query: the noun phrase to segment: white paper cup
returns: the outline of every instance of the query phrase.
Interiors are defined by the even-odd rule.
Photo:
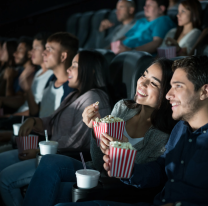
[[[81,169],[83,170],[77,170],[75,174],[76,174],[77,182],[77,186],[80,188],[89,189],[97,186],[98,185],[98,181],[100,176],[100,172],[95,170],[85,169],[87,170]]]
[[[13,124],[13,132],[15,136],[18,136],[19,130],[22,125],[23,124],[19,123],[17,124]]]
[[[52,154],[56,154],[57,152],[58,144],[59,143],[55,141],[51,141],[45,142],[47,141],[41,141],[42,142],[39,142],[40,153],[41,155]]]

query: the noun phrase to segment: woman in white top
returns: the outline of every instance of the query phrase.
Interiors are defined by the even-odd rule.
[[[201,10],[201,5],[198,0],[184,0],[179,4],[177,17],[178,19],[178,27],[176,28],[171,29],[167,34],[161,46],[161,47],[168,46],[176,46],[177,50],[177,55],[180,56],[185,56],[189,54],[191,50],[201,33],[200,29],[199,29],[201,25],[201,14],[202,8]]]

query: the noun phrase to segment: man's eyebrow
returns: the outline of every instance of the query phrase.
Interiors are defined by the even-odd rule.
[[[171,84],[184,84],[185,86],[185,83],[178,81],[173,81],[175,82],[171,82]]]

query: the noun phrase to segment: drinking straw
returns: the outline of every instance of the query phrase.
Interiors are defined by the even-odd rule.
[[[48,137],[47,130],[45,130],[45,134],[46,142],[48,142]]]
[[[24,116],[22,116],[21,124],[22,123],[23,125],[24,120]]]
[[[83,164],[84,169],[86,170],[86,166],[85,163],[82,152],[80,152],[81,159]]]

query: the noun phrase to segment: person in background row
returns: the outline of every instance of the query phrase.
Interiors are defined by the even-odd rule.
[[[9,39],[11,40],[6,40],[3,44],[1,51],[1,54],[0,61],[4,63],[1,68],[0,75],[0,96],[7,96],[7,92],[6,87],[7,85],[8,87],[5,75],[5,70],[7,70],[7,68],[13,69],[14,70],[16,66],[15,60],[13,55],[17,48],[17,41],[14,39]]]
[[[4,113],[9,114],[13,113],[14,112],[24,103],[25,99],[23,95],[24,95],[24,93],[19,83],[19,78],[23,77],[28,79],[30,83],[31,84],[34,77],[35,69],[35,68],[31,61],[31,59],[32,39],[29,37],[21,37],[18,42],[18,45],[16,51],[14,52],[14,56],[15,62],[18,67],[14,69],[9,67],[5,69],[4,76],[5,81],[6,79],[6,97],[0,97],[0,108],[4,108]],[[14,97],[15,95],[15,99],[14,101]]]
[[[1,60],[2,49],[3,45],[6,40],[6,38],[0,37],[0,58]],[[4,63],[4,61],[3,63],[0,59],[0,71],[1,73],[1,69]]]
[[[177,9],[178,8],[179,0],[169,0],[169,5],[168,10],[175,9]]]
[[[117,19],[121,24],[114,28],[112,32],[110,32],[105,38],[106,31],[110,28],[114,26],[114,23],[109,21],[108,19],[103,20],[100,24],[98,35],[98,42],[99,48],[103,48],[110,47],[110,43],[119,40],[124,37],[124,36],[129,29],[131,29],[135,22],[134,19],[135,8],[135,4],[133,0],[119,0],[116,7],[116,13]]]
[[[136,21],[135,25],[125,34],[125,38],[122,42],[119,48],[119,53],[126,51],[132,50],[132,49],[140,51],[145,51],[154,54],[156,53],[157,49],[161,44],[166,34],[169,30],[175,26],[173,22],[170,18],[169,16],[166,16],[167,10],[169,4],[169,0],[146,0],[146,3],[144,7],[145,18],[140,19]]]
[[[202,13],[201,5],[198,0],[184,0],[179,4],[177,17],[178,19],[178,27],[176,28],[171,29],[167,34],[161,46],[161,47],[168,46],[176,46],[177,55],[180,56],[187,56],[191,51],[194,45],[194,44],[199,37],[201,33],[201,11]]]
[[[64,100],[56,111],[48,117],[42,118],[28,118],[21,127],[19,132],[19,136],[26,136],[33,130],[40,134],[44,134],[44,130],[48,130],[48,135],[51,136],[51,140],[59,142],[59,148],[65,148],[81,151],[90,149],[90,134],[91,130],[86,126],[82,120],[82,114],[85,108],[97,101],[99,101],[102,115],[106,115],[110,113],[110,106],[107,85],[107,77],[106,72],[108,65],[107,61],[100,53],[93,51],[81,51],[73,58],[72,65],[68,69],[68,86],[75,89],[75,91],[70,93]],[[18,151],[14,150],[6,152],[0,154],[0,194],[3,199],[6,206],[22,206],[23,202],[23,198],[20,191],[20,187],[28,185],[36,169],[36,158],[37,149],[32,149],[30,150],[26,150],[18,156]]]
[[[0,122],[0,128],[9,131],[0,131],[0,152],[5,151],[12,149],[12,142],[10,141],[13,133],[12,128],[14,123],[20,123],[21,121],[21,116],[29,116],[29,107],[33,107],[33,104],[37,104],[41,102],[43,96],[43,92],[46,84],[47,83],[49,78],[53,73],[52,71],[45,68],[45,64],[44,63],[42,54],[45,49],[45,45],[46,41],[49,36],[50,35],[46,32],[41,32],[43,33],[38,33],[34,38],[33,42],[32,57],[32,64],[41,66],[41,69],[35,74],[32,85],[30,88],[30,83],[28,79],[22,78],[20,78],[20,84],[25,93],[25,103],[11,116],[3,121]],[[13,101],[17,100],[15,99],[17,98],[13,97]],[[11,100],[12,102],[12,98],[10,98]]]

